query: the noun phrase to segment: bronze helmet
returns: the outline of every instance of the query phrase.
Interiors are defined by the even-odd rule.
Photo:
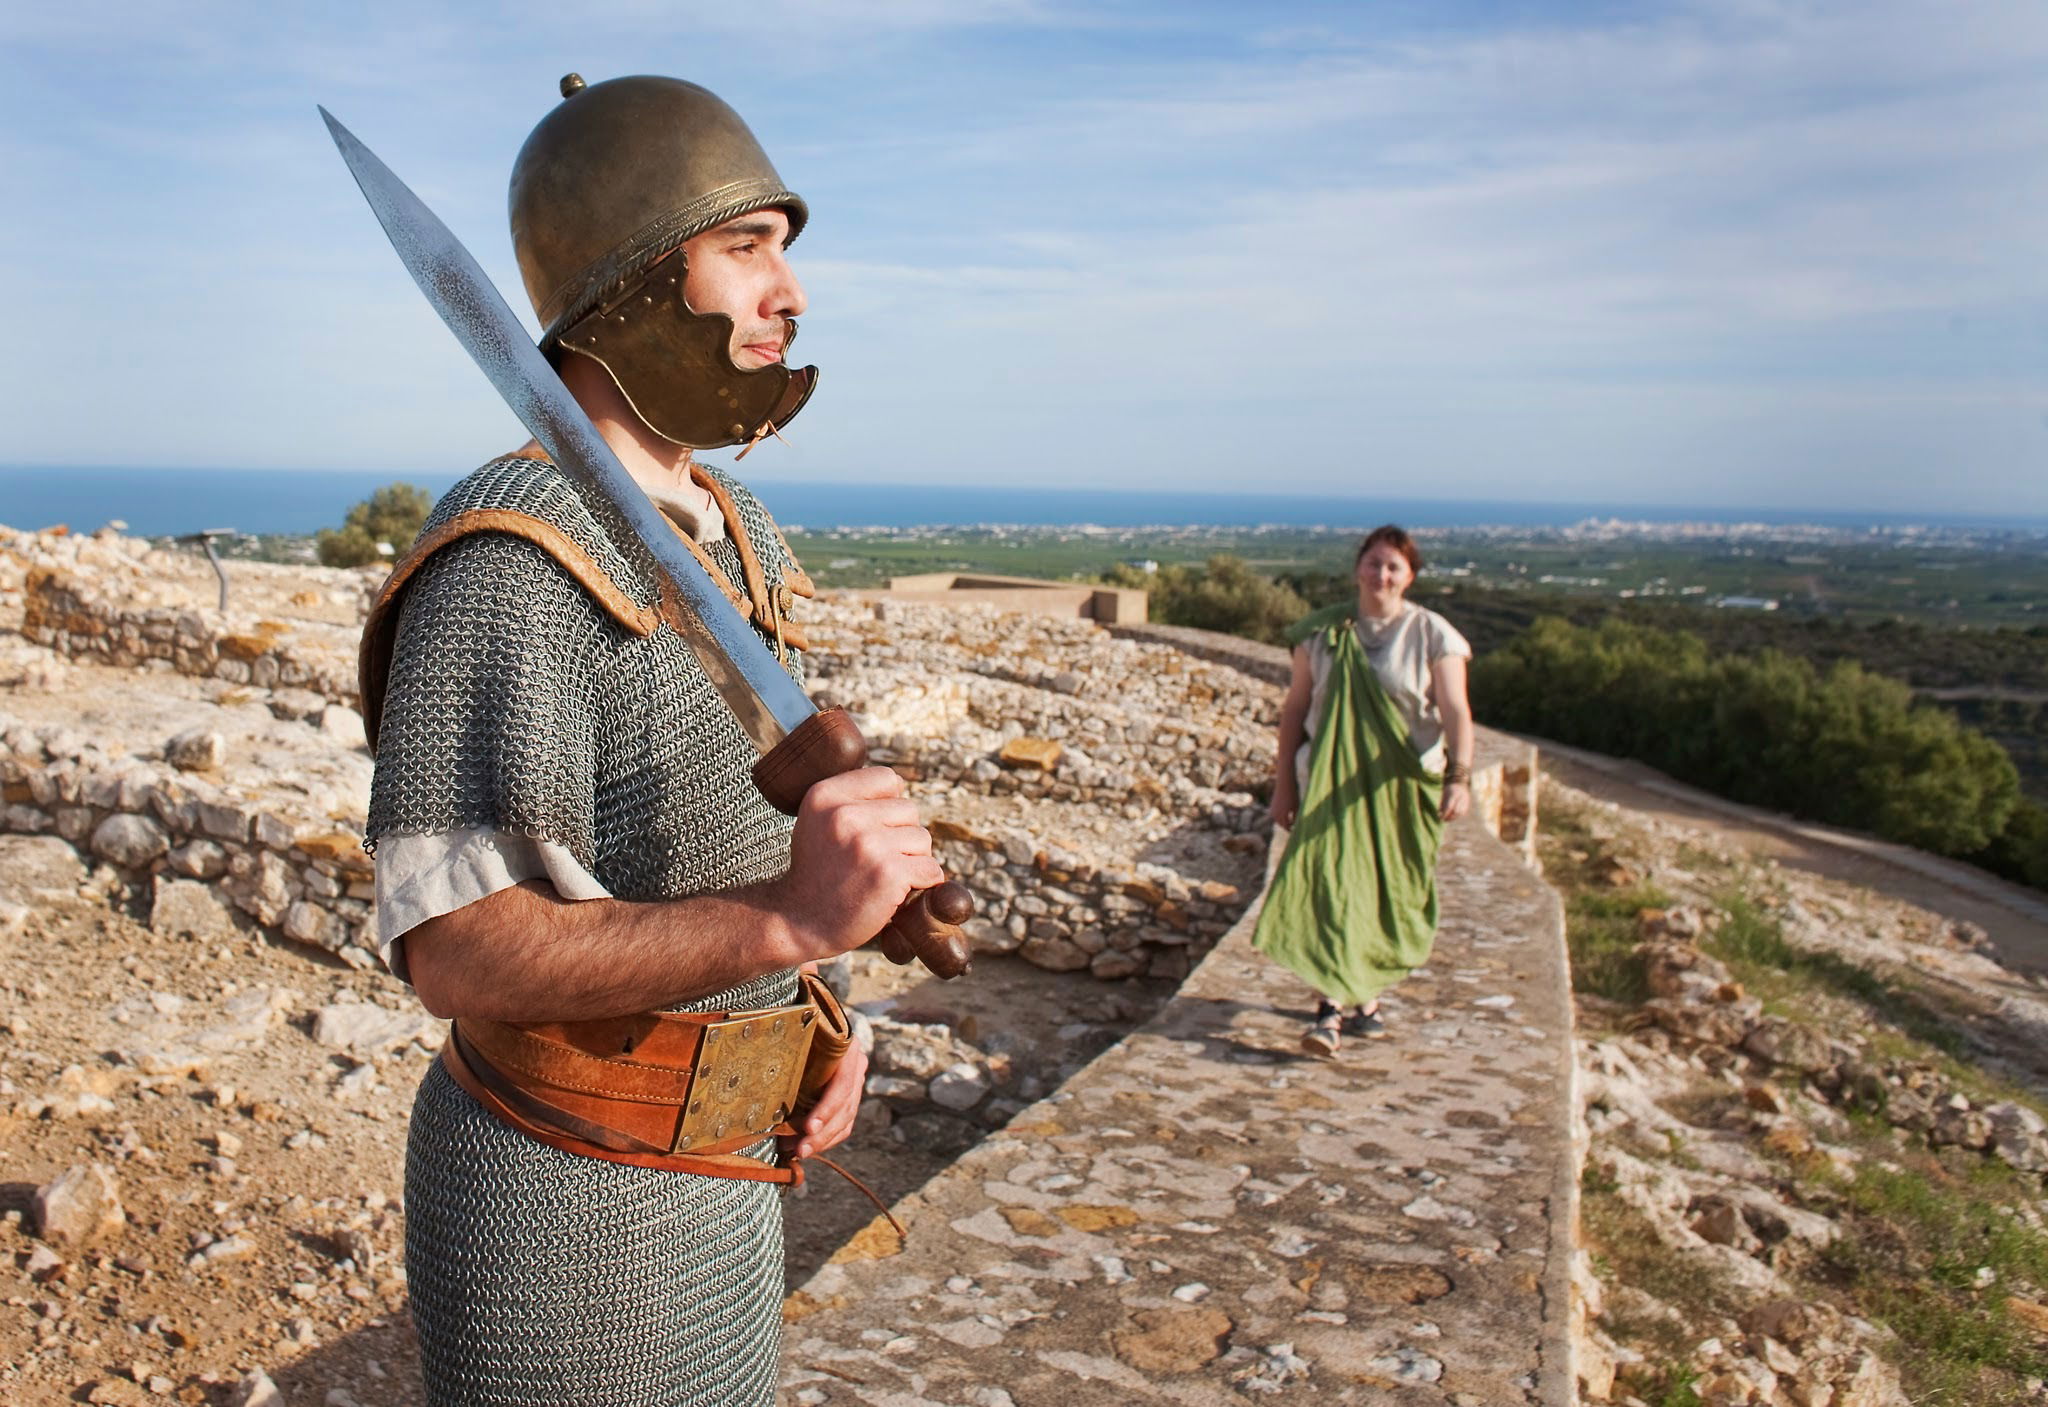
[[[578,353],[601,363],[644,421],[666,439],[695,448],[714,448],[760,437],[790,420],[808,399],[816,378],[815,367],[741,369],[730,359],[731,318],[692,311],[682,298],[683,242],[730,219],[769,207],[786,212],[792,240],[808,220],[807,206],[783,183],[740,115],[710,91],[682,80],[651,76],[622,77],[589,86],[573,73],[562,80],[563,101],[538,123],[515,160],[509,191],[511,234],[523,281],[544,330],[541,347],[551,355]]]

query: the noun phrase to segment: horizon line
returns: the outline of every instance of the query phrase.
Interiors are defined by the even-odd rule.
[[[989,483],[793,478],[764,474],[748,476],[751,483],[845,489],[849,488],[926,490],[937,487],[966,492],[1039,492],[1088,497],[1122,494],[1222,500],[1281,499],[1292,501],[1373,502],[1527,508],[1600,508],[1601,516],[1616,517],[1633,510],[1704,515],[1696,521],[1719,524],[1742,521],[1718,515],[1765,512],[1777,517],[1803,513],[1835,518],[1852,515],[1888,520],[1924,515],[1930,520],[2004,520],[2036,527],[2048,525],[2048,502],[2037,510],[2016,512],[2007,508],[1929,507],[1861,509],[1819,506],[1688,502],[1571,497],[1531,498],[1447,493],[1442,495],[1362,494],[1309,490],[1239,490],[1151,487],[1108,487],[1037,483]],[[54,471],[154,474],[227,474],[397,476],[460,479],[473,470],[431,470],[397,471],[363,468],[105,464],[47,464],[0,462],[0,475]]]

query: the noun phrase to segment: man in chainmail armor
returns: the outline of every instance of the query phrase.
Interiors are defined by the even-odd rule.
[[[799,970],[872,939],[912,890],[940,882],[929,838],[893,772],[869,767],[814,785],[793,823],[765,803],[748,776],[757,752],[723,700],[649,554],[611,510],[528,446],[479,468],[444,497],[375,605],[363,649],[364,703],[378,759],[369,821],[384,958],[456,1033],[421,1085],[411,1126],[406,1179],[408,1280],[429,1397],[436,1404],[722,1404],[773,1402],[784,1273],[776,1126],[786,1155],[811,1156],[846,1138],[859,1100],[866,1063],[853,1045],[807,1113],[794,1104],[695,1145],[626,1133],[645,1109],[583,1070],[662,1075],[663,1041],[701,1045],[715,1015],[763,1013],[762,1034],[817,1016],[799,1001]],[[587,87],[573,75],[516,160],[510,195],[513,241],[551,359],[610,447],[799,681],[805,636],[791,611],[812,587],[760,503],[729,475],[692,463],[692,449],[758,442],[802,407],[815,375],[783,364],[805,298],[783,252],[808,218],[736,113],[704,89],[669,78],[627,77]]]

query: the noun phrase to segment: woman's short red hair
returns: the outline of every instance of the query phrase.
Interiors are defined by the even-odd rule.
[[[1395,525],[1387,524],[1376,528],[1366,535],[1359,547],[1354,562],[1354,568],[1376,546],[1384,544],[1392,547],[1406,559],[1413,571],[1419,575],[1423,567],[1423,559],[1412,537],[1405,530]]]

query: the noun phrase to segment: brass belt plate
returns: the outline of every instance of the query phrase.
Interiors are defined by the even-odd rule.
[[[746,1134],[762,1137],[787,1118],[797,1096],[816,1024],[817,1008],[803,1004],[738,1015],[705,1026],[694,1071],[671,1152],[684,1152]]]

